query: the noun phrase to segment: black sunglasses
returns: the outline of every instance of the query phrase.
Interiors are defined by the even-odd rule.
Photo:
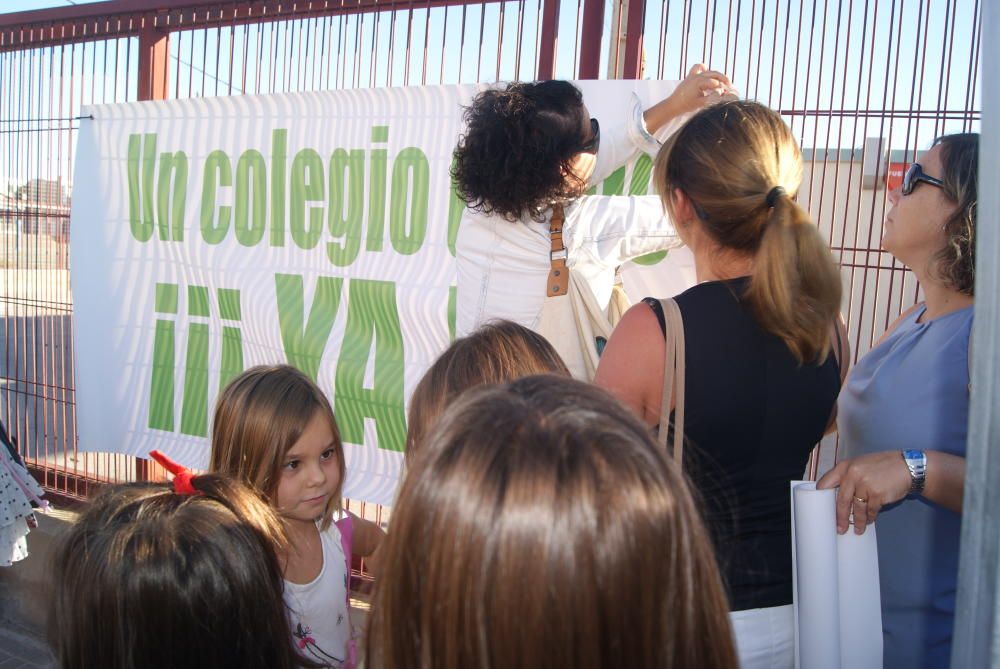
[[[918,182],[924,182],[940,188],[944,188],[944,182],[928,175],[924,173],[919,163],[913,163],[904,174],[902,184],[902,195],[906,196],[910,194]]]
[[[591,132],[591,138],[580,147],[579,152],[597,154],[600,144],[600,128],[598,120],[595,118],[590,118]]]

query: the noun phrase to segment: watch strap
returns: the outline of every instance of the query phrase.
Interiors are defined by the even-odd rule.
[[[925,452],[920,450],[902,450],[901,455],[910,473],[911,479],[911,483],[909,494],[918,494],[922,493],[925,484],[926,468],[927,460]]]

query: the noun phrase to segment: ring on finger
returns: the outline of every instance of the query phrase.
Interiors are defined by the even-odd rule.
[[[867,499],[862,497],[854,496],[854,500],[859,503],[863,504],[867,504]]]

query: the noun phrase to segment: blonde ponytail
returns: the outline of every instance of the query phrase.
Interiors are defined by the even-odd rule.
[[[790,130],[777,113],[758,102],[732,101],[706,108],[692,117],[661,150],[654,167],[654,180],[664,205],[670,210],[672,190],[680,188],[693,203],[701,227],[721,248],[752,256],[754,272],[745,298],[760,326],[784,341],[793,355],[802,363],[823,363],[830,351],[830,328],[840,309],[842,287],[839,270],[827,245],[805,211],[792,200],[802,178],[802,156]]]
[[[763,329],[781,338],[799,362],[824,362],[830,350],[830,327],[840,308],[842,287],[839,270],[832,257],[829,248],[805,211],[786,195],[776,199],[764,228],[755,262],[755,268],[746,297],[757,320]]]

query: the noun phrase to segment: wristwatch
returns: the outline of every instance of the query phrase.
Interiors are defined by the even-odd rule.
[[[911,485],[909,490],[909,494],[919,494],[924,490],[927,460],[926,453],[920,450],[902,450],[901,455],[909,471],[911,478]]]

